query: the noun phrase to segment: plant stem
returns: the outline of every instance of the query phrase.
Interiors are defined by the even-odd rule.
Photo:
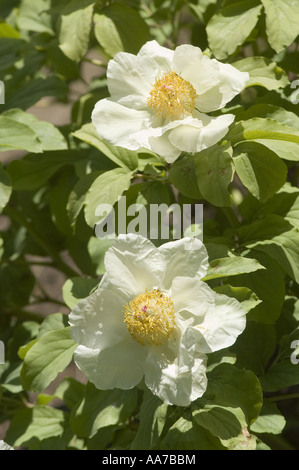
[[[274,396],[267,398],[267,400],[272,401],[279,401],[286,400],[290,399],[299,398],[299,393],[294,393],[292,394],[285,394]]]

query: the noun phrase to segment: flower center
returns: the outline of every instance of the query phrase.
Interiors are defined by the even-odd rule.
[[[160,345],[167,341],[171,333],[175,327],[174,303],[169,296],[157,289],[139,295],[124,307],[125,323],[133,339],[142,344],[151,344]]]
[[[153,109],[158,116],[169,120],[173,120],[193,114],[195,107],[195,101],[198,96],[192,84],[173,71],[166,74],[166,72],[161,79],[157,79],[148,97],[147,102],[148,106]]]

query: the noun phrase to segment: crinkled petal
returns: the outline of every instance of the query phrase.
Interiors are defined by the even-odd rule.
[[[132,299],[121,290],[116,289],[111,283],[107,283],[105,288],[99,288],[89,296],[81,301],[74,307],[69,316],[69,323],[71,326],[71,335],[76,342],[90,348],[98,348],[103,349],[111,346],[121,341],[128,336],[128,332],[124,323],[123,307]]]
[[[163,157],[168,163],[172,163],[180,156],[181,152],[182,151],[170,143],[167,133],[162,135],[157,137],[151,136],[148,141],[149,144],[147,148],[148,148],[159,155]]]
[[[205,247],[201,241],[196,238],[184,237],[182,239],[166,243],[159,247],[159,253],[164,257],[166,266],[162,283],[164,289],[170,289],[173,279],[179,276],[193,277],[197,276],[200,278],[206,274],[208,267],[208,255]]]
[[[143,146],[143,142],[141,142],[135,138],[134,134],[150,127],[151,118],[148,112],[129,108],[121,105],[109,99],[104,99],[97,102],[92,113],[92,121],[99,136],[114,145],[121,146],[128,149],[136,150]]]
[[[0,440],[0,450],[13,450],[15,449],[2,440]]]
[[[234,119],[234,115],[230,114],[226,114],[216,117],[211,117],[201,113],[198,113],[198,120],[202,122],[201,126],[196,125],[196,120],[181,125],[173,129],[169,133],[169,140],[175,147],[188,152],[195,153],[210,147],[218,142],[227,134],[230,125]]]
[[[86,376],[88,380],[94,384],[98,388],[102,390],[117,388],[124,389],[130,389],[137,385],[143,378],[143,363],[146,353],[140,344],[130,339],[117,344],[110,348],[103,350],[87,348],[86,346],[81,345],[75,350],[74,357],[75,363]]]
[[[196,348],[196,344],[192,335],[192,331],[188,330],[181,338],[180,344],[174,347],[177,349],[173,358],[173,354],[162,354],[160,349],[152,348],[144,364],[145,384],[151,391],[166,403],[181,406],[188,406],[193,401],[202,396],[205,391],[207,386],[206,369],[206,356],[198,352]]]
[[[128,234],[126,235],[119,235],[112,246],[106,252],[104,261],[107,274],[110,282],[118,287],[136,295],[140,294],[159,286],[165,267],[165,260],[161,256],[157,248],[148,239],[136,234]]]
[[[174,303],[176,315],[182,320],[187,321],[192,325],[203,321],[210,307],[214,306],[215,298],[215,292],[204,282],[195,277],[194,278],[178,276],[173,279],[171,287],[171,297]]]

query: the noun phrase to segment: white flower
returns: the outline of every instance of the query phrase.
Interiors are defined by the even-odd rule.
[[[191,45],[180,45],[174,51],[161,46],[155,41],[150,41],[143,46],[137,55],[121,52],[115,55],[108,65],[107,74],[108,88],[112,98],[102,99],[96,105],[92,114],[92,120],[99,136],[114,145],[133,150],[146,148],[162,156],[170,163],[176,160],[182,151],[194,153],[212,146],[225,136],[235,116],[227,113],[217,117],[210,117],[206,113],[221,109],[244,88],[249,76],[247,72],[241,72],[229,64],[224,64],[203,54],[199,48]]]
[[[2,440],[0,440],[0,450],[14,450],[14,448],[10,446]]]
[[[245,327],[245,313],[239,302],[232,298],[215,293],[201,278],[205,275],[208,264],[207,252],[201,241],[195,238],[187,238],[167,243],[157,248],[147,239],[137,235],[130,234],[119,236],[105,254],[105,264],[106,272],[97,290],[87,298],[79,302],[69,315],[72,336],[79,345],[75,352],[74,358],[77,365],[97,388],[105,390],[115,388],[130,389],[137,385],[144,378],[146,386],[166,403],[187,406],[192,401],[203,395],[207,387],[206,370],[206,354],[232,345]]]

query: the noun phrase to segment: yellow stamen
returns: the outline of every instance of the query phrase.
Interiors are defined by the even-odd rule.
[[[195,101],[198,96],[192,84],[173,71],[171,71],[156,81],[148,97],[147,103],[149,107],[153,109],[158,116],[170,120],[174,120],[183,118],[189,115],[193,115],[195,108]]]
[[[161,345],[167,341],[171,333],[175,327],[174,305],[172,300],[169,296],[157,289],[141,294],[135,298],[127,305],[124,308],[125,321],[127,328],[134,340],[144,345],[149,344]]]

